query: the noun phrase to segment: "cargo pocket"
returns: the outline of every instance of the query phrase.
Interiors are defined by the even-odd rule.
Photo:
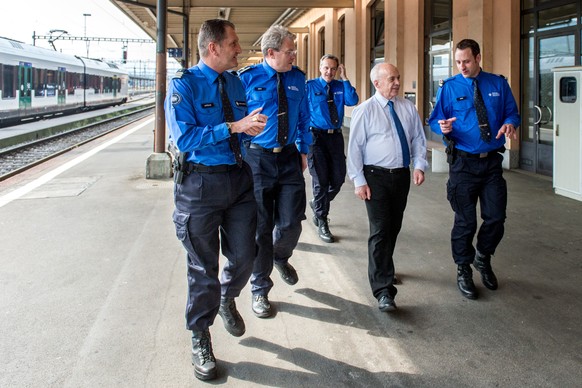
[[[457,186],[458,185],[452,184],[449,179],[446,184],[447,188],[447,198],[450,204],[452,209],[455,213],[458,212],[458,207],[456,194]]]
[[[179,240],[184,243],[189,240],[188,222],[191,214],[176,210],[175,210],[173,214],[173,220],[175,225],[176,231],[176,235]]]

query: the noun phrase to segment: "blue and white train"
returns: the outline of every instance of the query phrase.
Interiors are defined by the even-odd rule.
[[[0,37],[0,127],[27,119],[36,119],[100,107],[124,104],[128,98],[128,85],[129,79],[127,71],[120,68],[115,64],[98,60],[69,55]]]

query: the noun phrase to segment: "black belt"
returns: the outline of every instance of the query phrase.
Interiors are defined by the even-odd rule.
[[[466,152],[458,149],[455,149],[455,155],[460,157],[469,158],[487,158],[487,157],[498,153],[502,153],[506,150],[504,146],[501,147],[495,150],[487,152],[475,154]]]
[[[229,165],[225,165],[227,164],[209,166],[201,164],[194,163],[188,162],[186,166],[186,173],[189,174],[192,172],[207,173],[223,173],[231,171],[240,168],[237,164]]]
[[[323,129],[315,127],[310,127],[310,130],[313,131],[317,131],[317,133],[333,134],[338,133],[342,133],[342,129],[341,128],[337,129]]]
[[[377,166],[373,165],[365,165],[364,168],[366,170],[372,172],[376,169],[382,172],[386,172],[387,173],[392,174],[405,173],[403,172],[409,173],[410,169],[407,167],[395,168],[391,169]]]
[[[251,149],[256,149],[261,150],[266,153],[280,153],[287,149],[291,147],[295,147],[295,145],[293,144],[289,144],[285,146],[281,147],[269,148],[265,148],[255,143],[250,142],[249,144],[248,142],[248,147]]]

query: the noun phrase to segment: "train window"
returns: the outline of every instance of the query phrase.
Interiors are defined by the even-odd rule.
[[[17,67],[9,65],[2,65],[2,99],[15,98],[16,96],[16,81]]]
[[[56,72],[53,70],[46,70],[46,96],[55,96],[57,87],[56,80]]]
[[[44,97],[45,95],[44,90],[45,92],[45,76],[46,70],[44,69],[39,69],[35,68],[33,72],[33,81],[34,93],[35,97]]]

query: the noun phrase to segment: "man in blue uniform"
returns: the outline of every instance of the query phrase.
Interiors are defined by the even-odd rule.
[[[462,296],[476,300],[478,294],[472,278],[471,263],[480,272],[483,284],[490,290],[497,290],[498,282],[491,266],[491,258],[503,236],[507,199],[507,186],[502,174],[502,162],[506,136],[517,139],[516,130],[520,123],[520,118],[515,100],[508,84],[504,77],[485,72],[480,67],[481,54],[478,43],[470,39],[465,39],[456,44],[455,61],[460,74],[445,80],[438,92],[435,107],[429,119],[430,128],[437,134],[442,134],[447,148],[449,167],[449,179],[447,183],[447,197],[455,214],[454,224],[451,234],[452,255],[457,267],[457,284]],[[477,230],[476,205],[479,200],[482,222],[477,235],[476,250],[472,242]]]
[[[198,38],[198,47],[202,58],[196,66],[179,72],[171,81],[165,103],[166,118],[174,144],[180,153],[175,174],[175,208],[173,216],[177,236],[187,251],[188,276],[188,300],[186,310],[187,328],[192,331],[192,360],[196,377],[203,380],[216,378],[216,369],[209,330],[217,314],[221,315],[227,332],[240,337],[245,331],[244,321],[238,312],[234,300],[250,278],[255,250],[256,204],[253,194],[253,183],[249,166],[244,162],[240,147],[241,133],[252,136],[257,135],[264,129],[266,118],[258,109],[247,115],[247,106],[243,87],[238,77],[226,71],[238,65],[237,57],[241,50],[233,24],[224,20],[208,20],[201,26]],[[219,244],[227,260],[219,281]]]
[[[344,65],[339,63],[339,59],[333,55],[327,54],[320,59],[320,68],[321,77],[307,81],[307,93],[311,115],[310,128],[313,138],[313,143],[308,156],[309,169],[312,179],[313,199],[308,202],[314,214],[313,221],[318,230],[318,234],[321,240],[328,243],[334,242],[334,237],[328,227],[328,216],[330,209],[330,203],[340,191],[345,180],[346,170],[346,159],[344,151],[344,140],[341,129],[344,116],[344,106],[355,106],[358,102],[358,96],[355,89],[349,82]],[[335,79],[338,70],[341,81]]]
[[[305,217],[306,198],[303,172],[307,166],[306,157],[311,140],[311,135],[308,130],[309,116],[305,91],[305,74],[293,65],[296,55],[294,40],[295,36],[284,27],[276,25],[266,31],[261,40],[261,47],[264,58],[262,63],[242,69],[238,74],[246,90],[247,101],[249,109],[263,109],[262,113],[268,117],[267,124],[263,132],[255,137],[246,141],[247,153],[245,160],[251,165],[254,181],[254,192],[258,207],[258,219],[256,239],[257,251],[251,280],[252,308],[255,315],[262,318],[268,317],[273,313],[267,295],[274,284],[270,277],[274,264],[285,282],[292,285],[298,281],[297,273],[288,261],[296,246],[302,229],[301,222]]]

